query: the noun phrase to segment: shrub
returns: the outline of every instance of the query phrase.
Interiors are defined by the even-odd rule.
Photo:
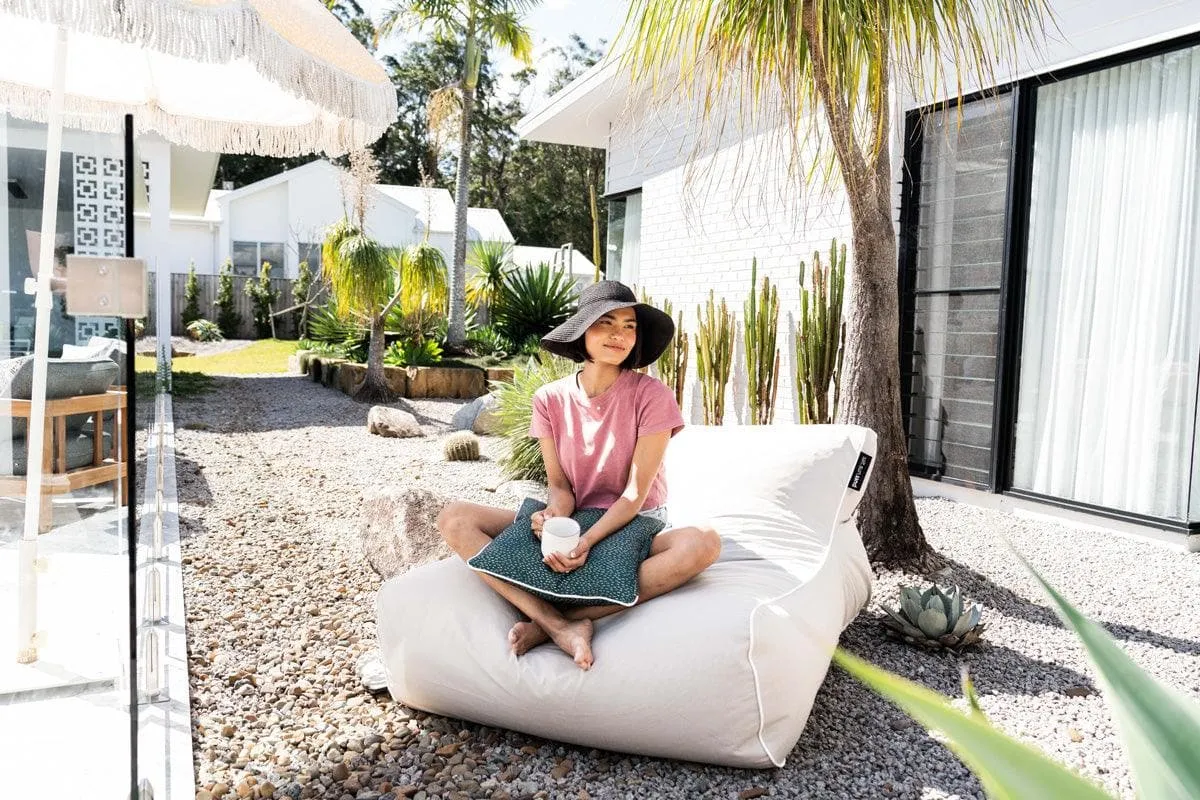
[[[384,357],[384,364],[396,366],[431,366],[441,362],[442,358],[442,348],[437,342],[431,339],[422,340],[407,340],[393,343],[386,351]]]
[[[231,260],[226,260],[219,271],[218,288],[216,299],[214,303],[217,309],[216,322],[223,336],[227,338],[233,338],[237,336],[241,323],[241,316],[236,310],[235,302],[233,294],[233,266]]]
[[[338,315],[334,304],[330,302],[313,310],[309,320],[309,338],[313,343],[331,348],[328,352],[335,352],[348,359],[360,363],[365,362],[369,339],[369,332],[361,326]],[[321,351],[323,347],[315,346],[310,349]]]
[[[511,480],[533,480],[545,483],[546,477],[545,468],[538,441],[528,436],[532,412],[532,398],[537,389],[550,382],[573,374],[576,368],[574,362],[546,354],[540,362],[532,358],[524,368],[516,370],[512,381],[494,384],[497,401],[496,411],[500,433],[509,443],[509,454],[501,460],[501,469]]]
[[[578,295],[573,279],[566,272],[552,268],[549,264],[544,263],[535,268],[514,270],[506,276],[493,307],[495,328],[512,342],[522,343],[534,336],[539,338],[567,319],[574,310]]]
[[[193,321],[186,326],[188,332],[192,339],[202,342],[208,342],[223,341],[225,337],[223,336],[219,326],[213,321],[202,319],[198,319]]]
[[[484,326],[470,332],[467,337],[467,344],[470,350],[477,356],[497,356],[502,358],[514,349],[504,336],[491,326]]]
[[[273,266],[267,261],[263,261],[257,280],[248,280],[244,287],[245,294],[251,299],[253,306],[252,313],[256,338],[275,338],[274,333],[273,307],[279,296],[279,292],[271,288],[270,272]]]
[[[309,313],[309,294],[312,288],[313,276],[311,268],[307,260],[302,260],[298,266],[298,276],[292,283],[293,299],[293,304],[301,306],[292,312],[297,339],[303,339],[308,336],[307,329]]]
[[[145,318],[137,318],[133,320],[134,334],[134,338],[140,338],[144,335],[145,331],[146,322]]]
[[[184,307],[181,313],[181,321],[185,328],[189,328],[193,322],[202,318],[202,314],[199,305],[199,285],[194,262],[190,262],[184,295],[185,299]]]

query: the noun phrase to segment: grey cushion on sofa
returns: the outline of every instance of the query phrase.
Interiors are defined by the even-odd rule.
[[[27,463],[28,453],[26,440],[22,437],[13,439],[9,442],[0,441],[0,474],[22,476],[27,474]],[[94,456],[94,437],[90,434],[68,435],[66,450],[66,465],[68,470],[90,465]],[[104,433],[103,452],[104,457],[111,455],[111,435],[106,429]],[[11,446],[11,458],[4,458],[5,452]]]
[[[103,394],[113,384],[120,372],[119,364],[106,357],[83,359],[47,359],[46,400],[60,399],[84,395]],[[23,356],[18,358],[0,361],[0,397],[31,400],[33,377],[33,356]],[[70,415],[67,419],[68,433],[78,433],[91,414]],[[14,437],[25,437],[27,426],[25,418],[13,418],[12,433]]]

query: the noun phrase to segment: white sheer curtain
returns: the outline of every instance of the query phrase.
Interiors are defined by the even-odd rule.
[[[1187,517],[1196,420],[1197,371],[1200,366],[1200,124],[1200,48],[1191,48],[1050,85],[1038,90],[1014,480],[1016,487],[1114,509],[1179,520]]]

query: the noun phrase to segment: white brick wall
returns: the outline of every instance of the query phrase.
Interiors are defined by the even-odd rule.
[[[621,114],[610,126],[606,181],[608,194],[643,189],[640,283],[658,302],[668,298],[684,313],[684,330],[695,332],[697,305],[707,300],[710,288],[736,312],[740,321],[750,282],[751,258],[758,256],[759,276],[767,275],[780,289],[781,378],[775,421],[788,424],[797,418],[794,388],[794,333],[799,304],[799,260],[809,262],[815,249],[825,258],[832,238],[850,244],[849,215],[843,191],[821,193],[788,176],[783,160],[784,145],[761,133],[744,140],[739,125],[728,121],[720,140],[707,149],[716,154],[696,161],[697,127],[693,119],[695,105],[681,100],[675,107]],[[1042,49],[1022,48],[1014,68],[997,70],[997,81],[1029,75],[1200,29],[1200,0],[1155,0],[1138,7],[1112,0],[1058,0],[1052,2],[1061,28]],[[895,87],[892,125],[893,209],[899,213],[904,111],[929,102],[899,82]],[[730,391],[727,396],[727,423],[746,419],[744,352],[739,332]],[[695,350],[690,355],[683,415],[695,424],[701,421],[700,391],[695,381]],[[979,83],[968,78],[963,91],[970,92]]]

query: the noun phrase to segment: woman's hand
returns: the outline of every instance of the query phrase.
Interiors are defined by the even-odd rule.
[[[581,537],[575,548],[568,554],[553,552],[544,557],[543,562],[553,570],[560,573],[569,573],[581,567],[586,561],[591,546],[586,538]]]
[[[571,511],[563,511],[551,505],[545,509],[534,513],[530,519],[531,523],[531,527],[535,536],[540,539],[545,520],[555,517],[566,516],[571,516]]]

